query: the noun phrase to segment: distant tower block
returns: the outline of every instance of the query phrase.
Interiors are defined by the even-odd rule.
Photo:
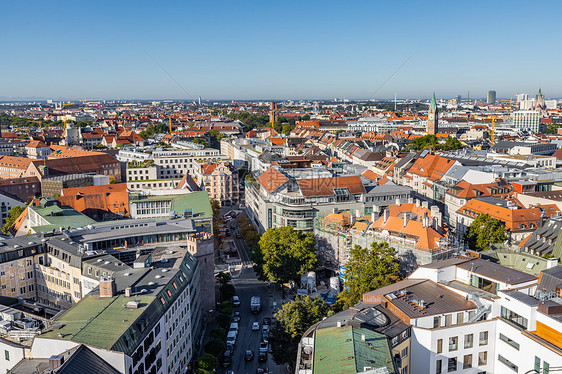
[[[270,103],[269,122],[271,122],[272,123],[277,121],[278,119],[278,109],[277,104],[276,102],[272,102]]]
[[[427,133],[431,135],[435,135],[438,131],[438,109],[436,103],[435,93],[433,93],[428,113],[427,132]]]
[[[489,90],[487,94],[487,104],[494,104],[496,101],[496,91],[492,90]]]

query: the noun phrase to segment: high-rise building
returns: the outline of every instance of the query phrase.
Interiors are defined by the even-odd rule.
[[[487,94],[487,104],[492,104],[496,102],[496,91],[492,90],[489,90]]]
[[[435,93],[433,93],[428,113],[427,132],[428,134],[435,135],[438,131],[438,109],[436,103]]]
[[[541,132],[541,115],[540,111],[536,110],[520,110],[512,113],[512,117],[513,127],[521,129],[529,129],[533,132]]]
[[[461,105],[462,101],[462,97],[461,95],[457,95],[457,105]]]

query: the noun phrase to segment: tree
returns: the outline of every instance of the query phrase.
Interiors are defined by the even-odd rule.
[[[373,243],[369,249],[356,245],[350,252],[350,257],[346,264],[344,290],[340,293],[338,301],[338,307],[345,309],[355,304],[361,300],[363,294],[372,290],[394,283],[399,279],[400,263],[400,259],[395,250],[386,243]]]
[[[235,294],[235,287],[231,284],[225,284],[220,287],[221,299],[224,300],[230,300]]]
[[[217,368],[219,363],[217,358],[212,355],[207,353],[199,358],[197,362],[200,369],[207,370],[212,372],[213,370]]]
[[[116,179],[112,174],[111,176],[110,174],[109,179],[110,184],[114,184],[116,183]]]
[[[218,327],[217,328],[213,328],[210,333],[211,337],[220,339],[224,339],[226,337],[226,333],[225,329]]]
[[[272,355],[274,360],[278,365],[287,364],[293,364],[297,354],[298,344],[302,336],[310,326],[319,321],[327,315],[329,309],[322,299],[318,298],[305,297],[297,296],[294,301],[283,305],[283,306],[276,315],[276,319],[273,324],[269,342],[272,348]]]
[[[265,278],[271,281],[280,282],[287,282],[293,280],[298,280],[301,275],[315,268],[317,261],[315,250],[315,241],[312,233],[305,234],[290,227],[281,227],[279,228],[270,228],[260,237],[258,251],[254,257],[261,266],[261,270]]]
[[[471,224],[468,229],[465,237],[471,249],[479,251],[490,249],[490,245],[496,243],[501,243],[507,241],[507,231],[503,222],[497,219],[492,218],[487,214],[484,213],[479,215]]]
[[[9,230],[10,228],[16,220],[22,213],[25,209],[25,207],[23,206],[16,206],[12,207],[7,218],[6,217],[5,225],[1,228],[2,232],[6,235],[10,234]]]
[[[220,314],[216,317],[216,321],[221,328],[225,329],[225,330],[229,328],[230,324],[231,317],[229,314],[219,313]]]
[[[443,144],[441,143],[439,138],[434,135],[426,135],[421,137],[415,138],[411,140],[407,147],[408,150],[414,150],[419,151],[427,149],[428,150],[442,150],[449,151],[458,149],[462,148],[462,143],[456,138],[452,137],[448,137]]]
[[[206,140],[202,138],[195,138],[191,140],[192,143],[199,144],[203,145],[204,147],[208,147],[208,144]]]
[[[204,348],[205,352],[214,356],[217,357],[226,349],[226,345],[221,338],[215,338],[211,340],[204,346]]]
[[[216,281],[223,286],[229,283],[231,280],[232,279],[230,274],[225,272],[219,272],[215,277]]]

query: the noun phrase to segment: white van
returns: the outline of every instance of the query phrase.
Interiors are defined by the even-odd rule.
[[[239,324],[235,322],[231,323],[230,327],[229,332],[234,331],[236,334],[237,336],[239,329]]]
[[[227,335],[226,342],[227,346],[229,345],[234,346],[235,342],[236,342],[237,332],[233,331],[229,331]]]

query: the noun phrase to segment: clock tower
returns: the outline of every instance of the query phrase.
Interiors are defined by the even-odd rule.
[[[429,108],[428,115],[427,129],[427,133],[431,135],[435,135],[438,131],[438,109],[436,103],[435,93],[433,93],[433,94]]]

